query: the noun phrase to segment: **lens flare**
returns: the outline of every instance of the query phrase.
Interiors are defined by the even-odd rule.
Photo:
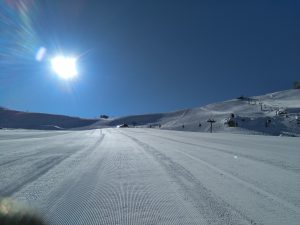
[[[45,59],[46,53],[47,51],[45,47],[40,47],[36,55],[36,60],[40,62],[43,61],[44,57]]]
[[[35,0],[5,0],[0,2],[0,23],[1,31],[0,42],[1,46],[0,53],[1,63],[2,69],[5,65],[9,70],[13,64],[14,68],[34,62],[36,53],[36,48],[42,44],[37,33],[38,28],[37,23],[40,10],[39,2]]]

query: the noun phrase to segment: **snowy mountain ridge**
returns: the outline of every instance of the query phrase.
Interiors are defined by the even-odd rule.
[[[88,119],[84,119],[76,117],[65,116],[61,115],[57,115],[41,113],[35,113],[12,110],[6,108],[0,107],[0,128],[11,128],[16,129],[20,128],[25,129],[51,130],[61,130],[79,127],[86,126],[90,125],[96,122],[98,120]]]
[[[72,129],[90,129],[108,127],[115,127],[121,124],[127,124],[131,127],[143,127],[185,131],[204,132],[211,132],[210,123],[206,122],[210,119],[215,121],[212,125],[212,132],[276,135],[300,136],[300,89],[292,89],[263,95],[250,97],[241,96],[235,99],[211,104],[201,107],[180,110],[167,113],[160,113],[140,115],[134,115],[103,119],[86,119],[64,116],[39,113],[30,113],[11,110],[4,108],[0,108],[0,128],[15,128],[36,129],[49,130]]]
[[[188,109],[167,113],[162,113],[143,115],[138,115],[121,117],[105,120],[101,120],[92,126],[98,127],[105,126],[115,126],[119,124],[126,123],[133,126],[187,131],[206,132],[210,132],[210,124],[206,121],[210,119],[216,120],[212,127],[213,132],[222,132],[237,133],[254,134],[281,135],[296,136],[300,135],[300,89],[292,89],[259,96],[249,97],[242,96],[238,98],[218,103],[215,103],[200,107]]]

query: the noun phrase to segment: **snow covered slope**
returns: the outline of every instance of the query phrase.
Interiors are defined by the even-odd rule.
[[[73,117],[58,115],[47,114],[41,113],[31,113],[12,110],[0,107],[0,128],[17,128],[30,129],[53,130],[69,129],[72,128],[86,126],[94,123],[98,120],[84,119]]]
[[[63,116],[38,113],[31,113],[21,112],[0,108],[0,127],[9,128],[44,129],[44,130],[55,129],[53,130],[74,128],[81,129],[88,129],[108,127],[115,127],[118,125],[126,123],[131,126],[159,128],[164,129],[186,131],[210,132],[210,124],[206,121],[213,118],[216,122],[213,125],[213,132],[222,132],[252,134],[282,135],[293,136],[300,136],[300,89],[294,89],[258,96],[240,98],[196,108],[188,109],[167,113],[162,113],[143,115],[136,115],[105,119],[85,119]]]
[[[0,196],[10,197],[38,209],[49,225],[102,225],[114,224],[131,225],[147,224],[170,225],[255,225],[298,225],[300,220],[300,138],[231,134],[218,134],[172,131],[153,129],[129,129],[110,129],[79,131],[47,131],[0,130]]]
[[[260,96],[238,98],[224,102],[212,104],[202,107],[177,111],[176,112],[122,117],[108,120],[101,120],[94,125],[94,127],[109,126],[115,126],[119,124],[126,123],[130,125],[135,124],[140,127],[149,127],[156,128],[160,125],[162,129],[189,131],[210,132],[210,125],[206,120],[213,119],[216,121],[213,125],[213,132],[228,132],[233,133],[256,134],[281,135],[296,136],[300,135],[300,89],[293,89]],[[228,126],[228,121],[232,122],[233,127]]]

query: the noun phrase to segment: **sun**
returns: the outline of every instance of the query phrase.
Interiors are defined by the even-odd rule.
[[[77,76],[78,75],[77,66],[77,59],[73,57],[57,56],[51,59],[51,64],[52,68],[57,75],[61,78],[66,79],[66,80],[71,79]]]

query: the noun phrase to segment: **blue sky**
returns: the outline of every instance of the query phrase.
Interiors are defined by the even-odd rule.
[[[1,6],[0,69],[0,106],[21,110],[71,115],[85,117],[95,117],[101,114],[122,115],[173,111],[179,109],[200,106],[237,97],[241,95],[257,95],[291,88],[293,81],[300,79],[300,1],[295,0],[275,1],[239,1],[202,1],[198,0],[182,1],[173,0],[168,1],[158,0],[149,1],[131,0],[127,1],[99,0],[48,0],[36,1],[23,0],[28,5],[25,17],[15,5],[8,5],[7,2],[22,2],[22,0],[1,0]],[[55,75],[49,65],[49,58],[60,52],[69,55],[80,56],[78,61],[79,75],[78,79],[66,82]],[[35,61],[35,53],[41,45],[48,49],[45,60],[41,62]]]

